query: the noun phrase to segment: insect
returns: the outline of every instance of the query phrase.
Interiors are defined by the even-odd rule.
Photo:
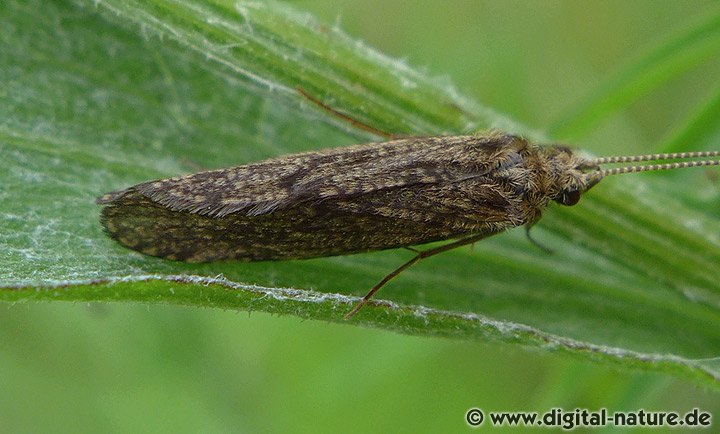
[[[589,158],[585,158],[565,146],[536,146],[519,136],[497,133],[453,136],[414,137],[283,156],[241,166],[146,182],[103,195],[96,202],[104,206],[100,218],[108,235],[126,247],[150,255],[179,261],[204,262],[223,260],[260,261],[314,258],[404,247],[417,253],[414,257],[381,279],[344,318],[351,318],[385,284],[419,260],[462,246],[467,245],[517,226],[531,227],[551,201],[568,206],[575,205],[583,194],[608,175],[720,164],[718,151]],[[412,246],[449,239],[450,243],[418,252]],[[683,160],[674,162],[601,168],[604,164],[648,162]]]

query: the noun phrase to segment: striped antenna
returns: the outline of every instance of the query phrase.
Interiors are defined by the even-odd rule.
[[[588,161],[591,165],[596,165],[620,163],[629,163],[649,161],[678,160],[684,160],[698,158],[707,158],[703,160],[682,161],[667,163],[619,167],[600,170],[598,174],[601,177],[612,175],[649,171],[670,170],[680,168],[698,167],[707,166],[716,166],[720,165],[720,159],[706,159],[709,157],[715,157],[720,156],[720,151],[700,151],[696,152],[665,153],[631,156],[616,156],[595,158]]]
[[[697,152],[662,153],[656,154],[652,154],[633,156],[619,156],[603,157],[592,159],[589,162],[596,165],[616,163],[649,161],[656,161],[676,159],[704,158],[720,156],[720,151],[699,151]]]

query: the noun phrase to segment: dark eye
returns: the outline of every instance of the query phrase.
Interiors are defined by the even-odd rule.
[[[571,190],[567,191],[563,191],[560,196],[555,200],[563,205],[570,206],[577,204],[579,201],[582,193],[578,190]]]

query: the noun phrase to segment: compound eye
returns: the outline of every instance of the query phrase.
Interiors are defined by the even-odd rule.
[[[570,190],[568,191],[564,191],[560,196],[557,201],[563,205],[570,206],[577,204],[579,201],[582,193],[578,190]]]

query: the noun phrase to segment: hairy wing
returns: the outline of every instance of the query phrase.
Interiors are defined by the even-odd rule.
[[[446,190],[445,198],[455,199],[454,203],[446,203],[432,191],[434,200],[424,202],[418,208],[417,199],[407,195],[391,195],[389,191],[369,192],[369,200],[359,205],[355,200],[331,200],[297,205],[266,214],[251,216],[244,213],[235,213],[220,217],[216,217],[183,211],[174,211],[137,192],[127,193],[102,209],[101,219],[108,235],[127,247],[149,255],[191,262],[206,262],[227,259],[254,261],[307,258],[348,254],[407,246],[460,237],[470,234],[493,234],[507,228],[507,223],[492,219],[497,216],[489,205],[461,201],[455,193]],[[472,211],[489,220],[478,224],[467,211]],[[504,206],[492,197],[492,192],[488,191],[488,199],[497,206]]]
[[[511,136],[465,136],[458,137],[415,138],[289,156],[234,168],[145,183],[103,196],[97,201],[105,205],[100,216],[108,234],[126,246],[150,255],[195,262],[234,259],[253,261],[328,256],[414,245],[475,234],[491,234],[524,223],[522,184],[505,173],[523,174],[522,156],[527,146],[526,142]]]
[[[291,155],[237,167],[148,182],[105,195],[97,201],[102,204],[111,203],[125,195],[136,192],[173,211],[182,211],[216,217],[220,217],[239,212],[251,216],[269,213],[302,203],[342,199],[384,190],[390,190],[420,185],[435,185],[459,182],[481,176],[504,165],[514,164],[520,150],[527,146],[525,141],[513,136],[496,134],[485,136],[460,136],[418,137]]]

